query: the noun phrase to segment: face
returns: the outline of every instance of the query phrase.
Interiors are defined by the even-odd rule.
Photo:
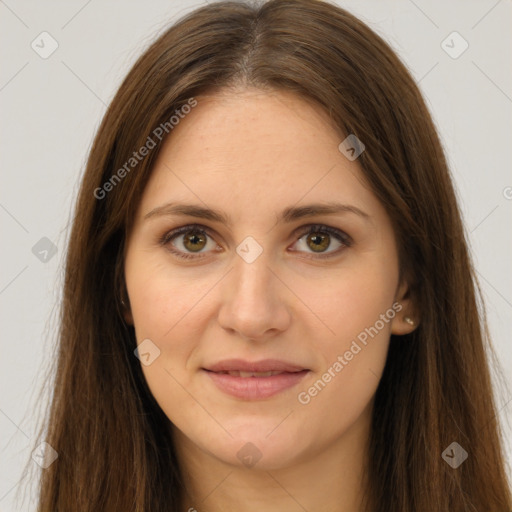
[[[125,260],[125,275],[130,307],[125,319],[134,324],[143,372],[154,397],[170,421],[170,427],[180,445],[192,447],[237,467],[257,459],[260,469],[288,467],[335,446],[350,433],[368,424],[372,401],[386,360],[390,333],[403,334],[409,329],[402,318],[407,311],[406,284],[400,283],[397,249],[392,225],[384,209],[366,184],[357,160],[351,161],[337,148],[346,136],[341,135],[318,106],[290,93],[249,90],[196,97],[198,104],[174,129],[165,142],[145,190],[128,241]],[[282,372],[271,376],[237,376],[236,369]],[[337,205],[333,212],[320,208]]]

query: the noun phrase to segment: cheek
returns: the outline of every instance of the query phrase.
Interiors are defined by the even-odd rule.
[[[357,265],[353,265],[342,268],[322,278],[295,280],[294,291],[299,297],[306,297],[305,301],[317,318],[325,327],[318,330],[319,336],[315,337],[318,344],[319,353],[343,350],[346,345],[350,345],[350,341],[379,321],[377,327],[384,337],[389,336],[391,329],[391,321],[385,321],[383,325],[379,319],[393,306],[399,271],[393,266],[386,266],[376,257],[361,258]],[[395,314],[392,309],[387,316],[384,320],[391,320]]]
[[[176,272],[171,273],[161,262],[152,261],[149,257],[144,260],[135,258],[127,259],[126,272],[126,281],[134,324],[137,344],[149,339],[154,346],[150,344],[151,359],[149,364],[145,364],[141,357],[142,371],[152,394],[169,418],[179,416],[181,411],[192,413],[190,394],[186,390],[190,388],[193,382],[193,376],[187,370],[187,363],[201,339],[200,331],[205,329],[200,324],[201,318],[205,318],[204,309],[207,297],[201,299],[214,282],[207,286],[211,278],[195,283]],[[193,412],[200,416],[201,410]]]
[[[350,272],[344,271],[342,276],[331,280],[325,285],[328,293],[309,293],[310,305],[328,328],[322,328],[322,334],[311,339],[315,352],[321,354],[322,366],[319,371],[301,390],[304,394],[300,397],[299,402],[311,410],[321,410],[339,419],[342,415],[349,424],[359,416],[370,401],[375,392],[386,361],[391,331],[391,322],[401,307],[394,302],[394,293],[397,285],[398,271],[394,266],[386,266],[375,259],[369,264],[351,268]]]
[[[181,326],[194,307],[204,294],[204,288],[208,284],[201,279],[199,284],[190,279],[190,274],[182,272],[178,269],[173,270],[160,258],[152,257],[142,254],[136,254],[131,258],[127,258],[125,270],[126,274],[126,282],[138,341],[144,338],[149,338],[161,341],[172,336],[174,330]]]
[[[145,360],[141,357],[142,369],[152,393],[159,403],[181,403],[180,385],[186,386],[188,377],[184,369],[197,340],[199,340],[197,320],[194,316],[194,306],[204,294],[202,288],[181,277],[178,272],[171,272],[164,262],[141,251],[128,252],[125,267],[126,282],[134,325],[137,344],[145,343],[151,350],[150,364],[145,364]]]

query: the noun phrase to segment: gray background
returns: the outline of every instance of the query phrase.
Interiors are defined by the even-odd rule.
[[[0,511],[35,510],[34,501],[14,502],[25,462],[31,455],[38,407],[47,406],[37,397],[46,366],[52,360],[64,254],[72,205],[90,145],[105,109],[132,63],[155,36],[183,14],[203,4],[199,1],[74,1],[0,1],[0,49],[1,164],[0,215],[2,245],[0,273],[1,342],[0,375]],[[511,0],[449,1],[444,0],[348,1],[337,2],[366,22],[392,45],[418,80],[442,138],[457,187],[471,245],[488,312],[490,331],[510,388],[497,388],[497,401],[506,438],[507,458],[511,462],[512,354],[510,339],[512,320],[511,228],[512,186],[510,144],[512,140],[511,25]],[[31,47],[33,40],[41,52],[51,50],[51,39],[39,35],[46,30],[59,46],[46,60]],[[460,56],[466,40],[469,46]],[[456,30],[463,39],[451,35]]]

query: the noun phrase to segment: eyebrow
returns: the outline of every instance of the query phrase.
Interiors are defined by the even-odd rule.
[[[277,218],[277,223],[289,223],[307,217],[322,215],[331,215],[347,213],[354,214],[366,220],[371,219],[368,214],[356,206],[333,202],[328,203],[315,203],[298,207],[293,206],[285,208]],[[230,216],[222,211],[203,207],[199,205],[179,203],[169,203],[153,209],[144,216],[144,220],[156,217],[176,215],[195,217],[221,223],[228,226],[232,226],[232,220]]]

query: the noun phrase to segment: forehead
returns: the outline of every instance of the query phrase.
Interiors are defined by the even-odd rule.
[[[271,153],[266,157],[269,162],[277,154],[283,154],[289,158],[296,154],[298,159],[306,157],[319,150],[334,146],[336,148],[341,140],[342,134],[321,106],[308,99],[289,92],[281,91],[264,91],[256,89],[243,89],[233,91],[229,90],[210,95],[196,97],[198,104],[174,129],[164,144],[164,148],[170,155],[185,158],[207,159],[210,153],[221,152],[229,158],[241,157],[247,165],[247,155],[257,156],[259,161],[265,160],[264,150]],[[185,153],[193,146],[200,146],[201,151],[196,154]],[[217,159],[221,159],[221,154],[215,154]]]
[[[196,97],[198,105],[178,123],[164,142],[142,200],[142,213],[170,201],[202,203],[233,212],[233,216],[276,214],[276,205],[321,202],[349,202],[364,209],[377,207],[376,199],[365,184],[363,174],[357,162],[348,160],[337,148],[345,137],[320,106],[309,100],[289,92],[250,90],[230,91]]]

